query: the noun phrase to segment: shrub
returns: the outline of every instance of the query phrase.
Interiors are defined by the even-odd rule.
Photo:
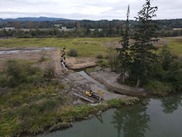
[[[27,83],[31,83],[35,82],[40,79],[42,78],[42,74],[40,69],[37,68],[32,66],[31,63],[20,61],[10,60],[6,62],[6,68],[4,72],[4,76],[2,75],[0,79],[0,81],[3,80],[3,82],[0,86],[6,87],[4,86],[12,87],[16,87],[20,85],[21,84]]]
[[[43,77],[49,79],[51,79],[55,77],[56,75],[55,68],[52,66],[50,66],[45,70],[44,75]]]
[[[43,56],[42,56],[39,61],[40,63],[48,61],[49,59]]]
[[[4,74],[0,73],[0,87],[5,87],[6,85],[7,76]]]
[[[98,60],[97,63],[100,67],[104,68],[109,66],[108,61],[106,60]]]
[[[69,55],[67,56],[76,57],[78,56],[78,54],[77,50],[73,49],[70,49],[67,54]]]
[[[150,81],[146,86],[146,88],[153,92],[154,93],[159,95],[163,95],[162,96],[167,94],[172,91],[172,89],[171,85],[167,83],[163,83],[159,81]]]
[[[105,59],[109,59],[109,55],[107,55],[106,54]]]
[[[116,50],[114,48],[110,47],[108,49],[108,55],[107,55],[109,67],[110,67],[111,71],[118,72],[119,72],[119,67],[118,54]]]
[[[99,54],[95,57],[98,59],[103,59],[103,55],[101,54]]]
[[[140,101],[139,98],[135,97],[126,97],[128,98],[120,99],[116,99],[108,100],[107,103],[109,106],[109,107],[113,107],[118,108],[122,106],[120,105],[132,105],[137,102]]]

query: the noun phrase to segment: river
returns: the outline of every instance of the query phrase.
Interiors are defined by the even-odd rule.
[[[144,100],[143,103],[132,106],[127,106],[120,109],[112,109],[105,112],[99,117],[95,117],[89,120],[78,122],[73,124],[73,127],[68,129],[51,133],[36,136],[39,137],[182,137],[182,95],[176,95],[170,96],[163,98],[152,98]]]

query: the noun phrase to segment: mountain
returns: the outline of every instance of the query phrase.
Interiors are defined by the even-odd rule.
[[[19,22],[28,21],[35,21],[40,22],[47,21],[51,21],[64,20],[68,20],[70,19],[60,18],[46,17],[23,17],[21,18],[14,18],[16,19],[10,18],[4,19],[0,19],[0,21],[21,21]]]

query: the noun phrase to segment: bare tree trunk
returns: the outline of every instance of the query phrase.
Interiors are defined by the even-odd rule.
[[[140,79],[138,79],[137,82],[136,87],[138,88],[140,85]]]
[[[124,85],[125,81],[125,74],[123,74],[122,78],[122,82]]]

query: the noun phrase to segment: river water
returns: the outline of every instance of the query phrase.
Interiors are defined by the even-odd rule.
[[[123,107],[120,109],[112,109],[105,112],[101,116],[92,118],[92,119],[76,123],[74,123],[72,128],[47,134],[39,135],[36,137],[182,137],[182,95],[177,94],[179,95],[175,95],[163,98],[153,98],[144,100],[143,103],[132,106]]]

